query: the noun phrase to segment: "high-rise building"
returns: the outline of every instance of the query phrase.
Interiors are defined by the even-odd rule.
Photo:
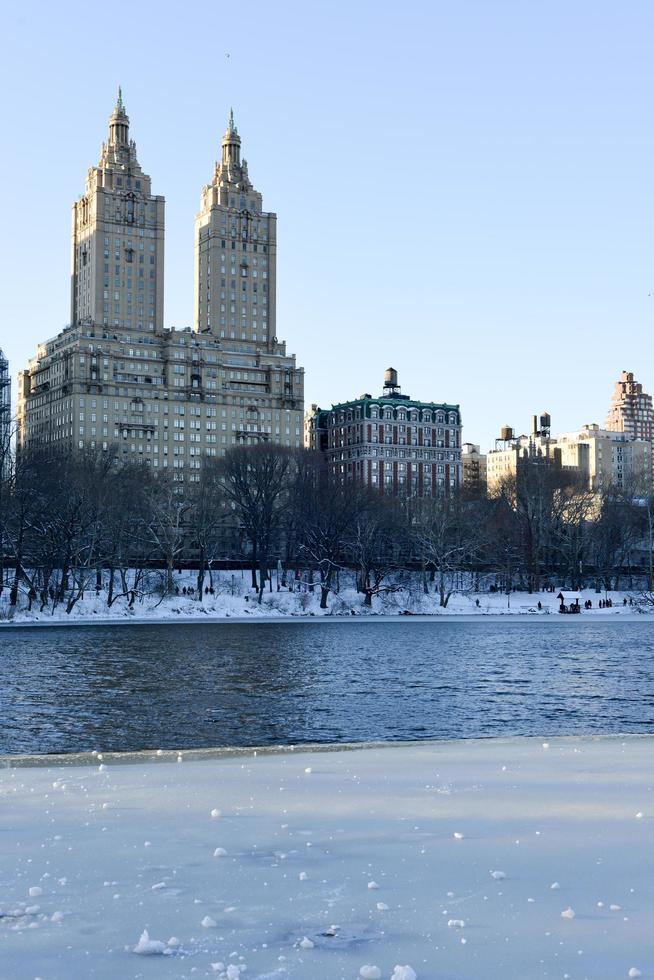
[[[137,160],[135,141],[129,139],[129,122],[119,90],[117,103],[109,119],[108,141],[102,144],[99,164],[88,169],[84,194],[72,207],[71,283],[71,325],[87,323],[148,332],[160,332],[163,327],[164,283],[164,197],[151,195],[151,178],[143,172]]]
[[[232,116],[222,142],[222,158],[211,184],[202,191],[202,209],[197,221],[196,330],[163,328],[163,270],[164,198],[151,194],[150,178],[142,173],[128,129],[129,122],[120,92],[98,166],[88,172],[85,194],[73,208],[71,325],[43,345],[19,377],[17,447],[20,452],[33,446],[60,446],[68,450],[88,448],[112,452],[117,460],[142,460],[158,470],[173,469],[176,480],[197,480],[203,456],[220,456],[232,445],[270,441],[291,447],[303,445],[303,371],[275,335],[275,216],[261,211],[261,196],[251,188]]]
[[[453,491],[462,484],[461,451],[461,418],[459,405],[417,401],[402,393],[395,368],[385,371],[383,392],[377,397],[367,393],[349,402],[336,404],[326,411],[314,406],[312,413],[307,419],[305,431],[308,446],[322,454],[333,476],[343,482],[356,481],[394,495],[432,496]]]
[[[197,331],[211,330],[220,339],[250,343],[260,347],[272,347],[276,342],[276,214],[263,211],[262,195],[254,189],[249,177],[246,159],[241,160],[241,140],[235,125],[232,111],[221,145],[221,159],[215,165],[212,181],[202,189],[200,211],[196,217],[195,258],[196,277],[195,322]]]
[[[652,396],[644,392],[642,384],[635,381],[633,372],[622,371],[619,379],[615,384],[605,425],[607,430],[615,432],[622,432],[632,439],[642,439],[651,442],[654,438],[654,409],[652,403]]]

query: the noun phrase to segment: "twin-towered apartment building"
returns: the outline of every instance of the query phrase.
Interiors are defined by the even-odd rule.
[[[158,470],[171,469],[177,479],[197,480],[203,456],[218,456],[231,446],[269,440],[293,448],[303,444],[304,373],[276,335],[276,214],[264,211],[262,197],[250,181],[246,161],[241,159],[241,141],[231,114],[210,183],[201,191],[201,205],[195,221],[195,329],[164,328],[164,197],[152,194],[151,179],[140,167],[134,141],[129,138],[129,122],[120,91],[98,163],[87,171],[84,195],[73,205],[71,264],[71,323],[60,334],[44,343],[18,379],[17,452],[38,446],[113,451],[120,461],[142,460]]]

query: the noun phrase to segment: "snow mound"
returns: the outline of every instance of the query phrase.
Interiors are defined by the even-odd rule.
[[[166,949],[166,944],[158,940],[151,940],[147,930],[144,930],[137,944],[133,948],[132,952],[141,955],[158,955],[163,954]]]
[[[403,965],[396,965],[390,980],[417,980],[417,975],[410,965],[401,966]]]

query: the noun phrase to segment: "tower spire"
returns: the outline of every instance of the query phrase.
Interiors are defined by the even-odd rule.
[[[122,89],[119,85],[116,104],[109,119],[109,142],[118,146],[128,147],[129,141],[129,117],[127,116],[122,97]]]
[[[241,140],[235,125],[233,109],[230,109],[230,113],[226,130],[222,138],[222,167],[233,170],[241,166],[240,156]]]

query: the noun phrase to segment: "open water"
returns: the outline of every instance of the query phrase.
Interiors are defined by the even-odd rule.
[[[201,747],[529,735],[654,732],[654,622],[553,623],[485,620],[440,622],[364,622],[155,625],[10,629],[0,631],[0,754]]]

